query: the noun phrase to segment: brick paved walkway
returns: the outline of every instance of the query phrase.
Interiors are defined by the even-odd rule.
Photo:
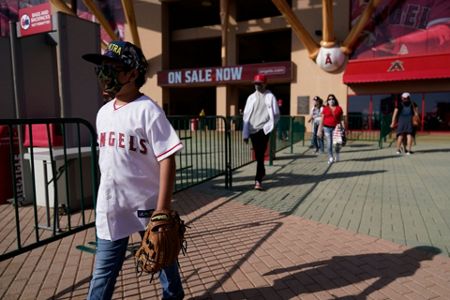
[[[392,148],[379,150],[370,144],[357,143],[345,148],[341,162],[328,167],[324,157],[317,157],[305,148],[297,146],[294,154],[283,153],[279,155],[273,166],[267,167],[268,179],[264,182],[267,190],[260,192],[251,190],[254,165],[243,168],[235,174],[233,188],[230,192],[223,188],[223,179],[217,179],[175,195],[174,205],[191,227],[188,232],[188,255],[180,259],[182,273],[187,299],[450,299],[450,201],[446,195],[450,194],[449,147],[445,145],[418,144],[416,154],[410,157],[395,155]],[[91,229],[0,263],[0,299],[85,299],[94,259],[92,254],[75,249],[75,245],[86,244],[94,239],[94,231]],[[159,299],[159,283],[148,284],[148,278],[136,276],[131,251],[122,270],[114,296],[115,299]],[[138,245],[138,238],[133,235],[130,249]]]

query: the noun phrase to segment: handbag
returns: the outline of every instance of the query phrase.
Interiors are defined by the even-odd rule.
[[[415,113],[412,117],[412,123],[413,127],[420,127],[421,121],[420,116],[416,114]]]
[[[333,144],[340,144],[341,146],[345,146],[347,140],[346,138],[345,131],[341,125],[339,124],[337,125],[336,125],[335,129],[333,132]]]
[[[342,146],[345,146],[347,141],[346,134],[345,130],[343,129],[342,128],[341,132]]]

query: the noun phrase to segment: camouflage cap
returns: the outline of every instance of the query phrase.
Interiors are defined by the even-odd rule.
[[[122,64],[127,68],[132,69],[137,69],[140,73],[145,74],[148,68],[148,64],[146,59],[141,49],[133,44],[129,42],[123,41],[114,41],[108,44],[106,52],[102,54],[95,53],[82,55],[82,58],[90,62],[95,64],[100,65],[105,62],[109,61],[113,61],[118,62]]]

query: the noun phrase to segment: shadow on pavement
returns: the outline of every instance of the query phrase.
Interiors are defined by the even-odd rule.
[[[387,155],[389,156],[384,156],[372,157],[358,158],[350,159],[347,161],[352,161],[367,162],[381,160],[385,159],[389,159],[397,157],[402,157],[402,155]],[[344,161],[343,159],[342,161]]]
[[[446,152],[450,152],[450,148],[439,148],[435,149],[427,149],[414,151],[414,149],[412,149],[414,153],[433,153]]]
[[[290,173],[284,173],[280,172],[273,175],[268,175],[264,180],[264,185],[266,189],[285,186],[306,184],[313,183],[318,183],[325,180],[346,178],[358,176],[372,175],[386,172],[386,170],[371,170],[367,171],[357,171],[343,172],[331,173],[325,172],[324,174],[316,175],[304,174],[306,175],[298,175]],[[254,176],[242,176],[233,179],[233,183],[235,184],[239,182],[249,182],[253,183]],[[242,186],[238,187],[242,190]]]
[[[277,295],[275,291],[280,291],[287,288],[296,296],[306,293],[310,293],[331,290],[362,282],[369,280],[377,279],[358,294],[354,295],[339,296],[335,295],[333,299],[355,299],[362,300],[366,299],[374,292],[384,288],[394,281],[399,278],[412,276],[420,267],[421,261],[432,260],[434,256],[442,252],[438,248],[427,246],[420,246],[406,250],[401,254],[377,253],[343,256],[335,256],[328,260],[319,261],[283,268],[275,269],[264,274],[264,276],[280,274],[286,274],[285,276],[274,280],[273,286],[238,290],[246,297]],[[216,288],[208,289],[209,297],[220,299],[222,296],[237,293],[233,292],[215,293]],[[205,299],[204,296],[192,299]],[[278,299],[285,299],[279,295]]]
[[[77,291],[78,294],[80,294],[80,290],[78,289],[84,285],[90,284],[89,283],[91,279],[91,276],[89,276],[79,281],[73,285],[59,292],[53,296],[49,298],[48,299],[48,300],[55,299],[65,299],[70,298],[69,296],[75,291]],[[88,287],[86,285],[86,296],[87,294],[87,289]]]

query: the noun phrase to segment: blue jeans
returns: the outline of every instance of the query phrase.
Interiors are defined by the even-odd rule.
[[[112,241],[100,239],[97,240],[97,248],[95,264],[95,269],[93,273],[93,277],[90,283],[90,287],[87,299],[90,300],[102,300],[111,299],[112,297],[117,277],[122,267],[125,257],[126,251],[128,244],[128,237],[116,241]],[[160,276],[160,280],[163,290],[163,299],[172,299],[176,300],[185,298],[176,261],[173,265],[162,270]]]
[[[327,148],[328,156],[329,158],[333,158],[333,133],[335,129],[336,128],[332,127],[323,126],[325,138],[326,138]]]
[[[311,144],[315,147],[316,151],[324,152],[324,144],[323,137],[318,137],[318,132],[319,124],[317,123],[313,123],[313,132],[312,137]]]

